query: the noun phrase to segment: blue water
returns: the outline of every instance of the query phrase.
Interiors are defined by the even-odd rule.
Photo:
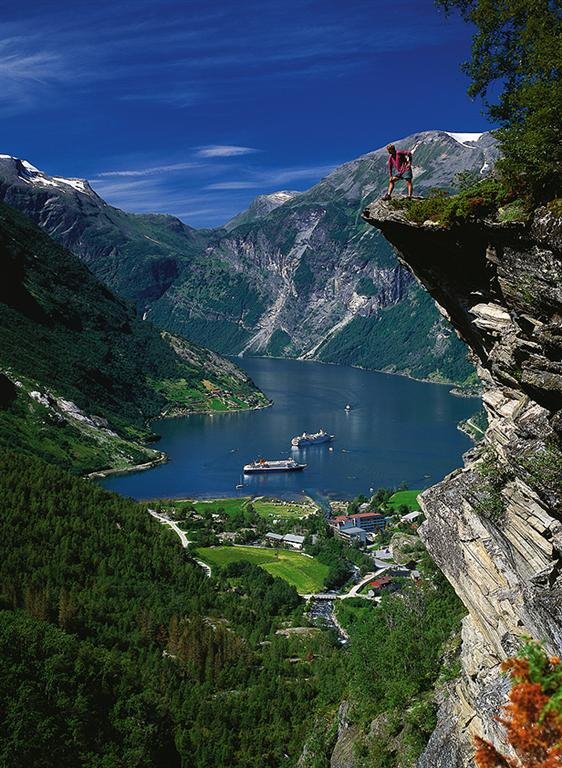
[[[162,437],[157,447],[169,454],[170,462],[147,471],[111,477],[102,481],[104,487],[138,499],[161,497],[179,498],[233,496],[239,494],[263,494],[292,498],[304,491],[317,497],[349,498],[379,487],[394,487],[404,482],[411,488],[424,488],[435,483],[461,464],[461,456],[472,444],[456,425],[479,409],[479,401],[451,396],[448,386],[418,382],[406,378],[344,367],[305,362],[249,358],[238,362],[275,404],[271,408],[230,414],[198,415],[160,421],[153,426]],[[284,458],[290,455],[309,465],[303,472],[242,477],[242,466],[257,457]],[[296,450],[290,448],[290,438],[305,431],[316,431],[322,427],[336,435],[332,451],[325,445]],[[245,487],[237,492],[234,487],[242,481]],[[350,412],[345,411],[346,402],[353,406]]]

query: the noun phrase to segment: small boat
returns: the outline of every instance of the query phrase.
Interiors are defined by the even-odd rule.
[[[345,411],[349,412],[352,409],[350,404],[348,402],[345,407]]]
[[[298,448],[330,442],[334,439],[335,435],[328,434],[322,428],[316,433],[309,433],[303,432],[302,435],[292,438],[291,442],[292,446]]]
[[[244,475],[245,474],[280,472],[290,472],[303,470],[308,465],[298,463],[291,458],[284,460],[268,460],[261,458],[243,466]]]
[[[235,487],[236,490],[242,489],[244,486],[244,484],[237,484]]]

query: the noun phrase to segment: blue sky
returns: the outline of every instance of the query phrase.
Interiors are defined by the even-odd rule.
[[[130,211],[155,211],[175,214],[193,226],[218,226],[244,207],[257,194],[279,189],[307,189],[337,165],[418,130],[482,131],[490,127],[481,113],[481,105],[466,96],[467,82],[458,65],[469,56],[471,30],[458,17],[446,18],[431,0],[288,0],[185,2],[29,0],[4,5],[0,26],[0,152],[26,158],[49,174],[88,178],[96,190],[111,203]]]

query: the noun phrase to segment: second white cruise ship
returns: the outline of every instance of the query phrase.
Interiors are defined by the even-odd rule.
[[[293,447],[299,448],[319,444],[330,442],[334,439],[335,435],[327,434],[322,428],[318,433],[308,433],[304,432],[302,435],[292,438],[291,443]]]

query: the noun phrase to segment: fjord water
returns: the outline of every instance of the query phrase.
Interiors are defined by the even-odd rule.
[[[402,377],[351,368],[288,360],[247,358],[237,361],[274,403],[272,407],[256,411],[210,415],[196,415],[159,421],[153,427],[162,437],[157,447],[169,454],[170,461],[151,470],[110,477],[102,481],[104,487],[138,499],[162,497],[180,498],[233,496],[239,494],[262,494],[292,497],[302,492],[338,498],[347,498],[380,487],[394,487],[405,482],[410,488],[424,488],[435,483],[461,464],[461,454],[471,446],[469,438],[457,428],[458,422],[474,414],[479,401],[451,396],[448,386],[419,382]],[[272,459],[290,456],[308,465],[303,472],[283,474],[242,476],[242,465],[260,456]],[[336,435],[331,452],[326,444],[297,450],[290,447],[291,437],[306,431],[316,431],[322,428]],[[238,483],[244,483],[243,489],[234,490]],[[351,405],[352,411],[345,412],[346,403]]]

